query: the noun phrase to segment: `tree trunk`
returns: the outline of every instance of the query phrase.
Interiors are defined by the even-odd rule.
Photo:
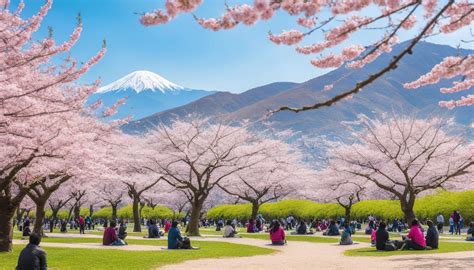
[[[35,221],[34,225],[33,232],[39,234],[39,235],[43,235],[43,223],[45,215],[45,207],[46,201],[37,200],[39,201],[36,202],[36,212]]]
[[[11,252],[13,247],[12,243],[13,233],[13,218],[15,211],[16,207],[13,207],[9,204],[11,203],[3,202],[0,197],[0,252]]]
[[[257,201],[253,201],[255,202],[252,202],[252,211],[251,218],[254,220],[256,220],[258,213],[260,205],[259,204]]]
[[[198,236],[200,235],[199,230],[199,221],[200,213],[202,209],[203,205],[203,201],[201,201],[197,200],[192,203],[191,215],[190,220],[188,226],[188,235],[193,236]]]
[[[141,232],[140,215],[139,210],[139,206],[140,202],[138,196],[135,195],[137,194],[133,194],[133,212],[134,228],[133,232]]]
[[[411,209],[403,210],[404,216],[405,219],[409,226],[410,228],[412,223],[412,222],[416,217],[412,207]]]
[[[94,212],[93,205],[90,205],[89,210],[89,215],[91,218]]]
[[[111,204],[112,210],[112,220],[116,220],[117,218],[117,205],[115,204]]]
[[[50,233],[53,233],[54,228],[57,223],[57,217],[59,210],[58,208],[58,210],[54,209],[50,209],[52,210],[52,213],[50,223]]]
[[[404,214],[404,216],[405,220],[409,227],[411,227],[412,222],[416,217],[414,211],[414,206],[415,200],[413,196],[408,202],[401,200],[401,209]]]
[[[345,211],[345,221],[349,222],[350,220],[351,210],[351,206],[346,206],[344,207]]]
[[[74,208],[74,218],[75,220],[79,220],[80,214],[81,206],[77,204]]]

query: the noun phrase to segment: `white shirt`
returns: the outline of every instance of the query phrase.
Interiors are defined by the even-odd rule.
[[[440,223],[444,223],[444,219],[443,214],[442,216],[441,214],[437,216],[437,222]]]

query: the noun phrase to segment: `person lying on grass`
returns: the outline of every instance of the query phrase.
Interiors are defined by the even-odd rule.
[[[272,242],[273,245],[284,245],[286,244],[285,233],[279,221],[278,220],[274,220],[271,225],[269,229],[270,238]]]
[[[466,239],[466,241],[474,241],[474,222],[471,222],[469,228],[467,232],[468,236]]]
[[[422,250],[426,249],[426,241],[417,219],[413,219],[409,233],[405,238],[404,236],[404,243],[402,249],[405,250],[413,249],[414,250]]]
[[[111,225],[104,230],[103,239],[103,245],[107,245],[118,246],[126,245],[126,242],[118,238],[116,228],[115,230],[116,225],[116,221],[111,221],[110,224]]]
[[[18,259],[18,263],[16,269],[19,270],[47,270],[47,255],[45,251],[38,247],[41,241],[41,236],[36,233],[32,233],[29,237],[29,243],[21,252]]]

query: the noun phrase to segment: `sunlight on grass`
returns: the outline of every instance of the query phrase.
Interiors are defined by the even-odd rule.
[[[142,251],[135,251],[88,249],[58,248],[44,247],[48,254],[48,267],[52,269],[67,269],[69,270],[80,269],[151,269],[165,265],[178,263],[189,260],[208,258],[239,257],[271,254],[276,251],[270,249],[251,246],[227,243],[211,242],[199,242],[192,245],[200,247],[200,250],[184,250]],[[14,252],[10,253],[0,253],[0,270],[14,269],[16,265],[19,252],[24,247],[21,245],[14,245]],[[133,240],[130,244],[156,244],[163,245],[164,241],[159,241]],[[93,239],[80,239],[83,240],[95,240]],[[79,241],[75,239],[69,241]],[[53,239],[58,241],[58,238]]]

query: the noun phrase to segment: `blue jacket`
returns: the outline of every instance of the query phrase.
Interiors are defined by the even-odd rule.
[[[183,239],[178,228],[173,228],[172,226],[168,232],[168,249],[177,249],[178,247],[178,242],[181,242]]]

